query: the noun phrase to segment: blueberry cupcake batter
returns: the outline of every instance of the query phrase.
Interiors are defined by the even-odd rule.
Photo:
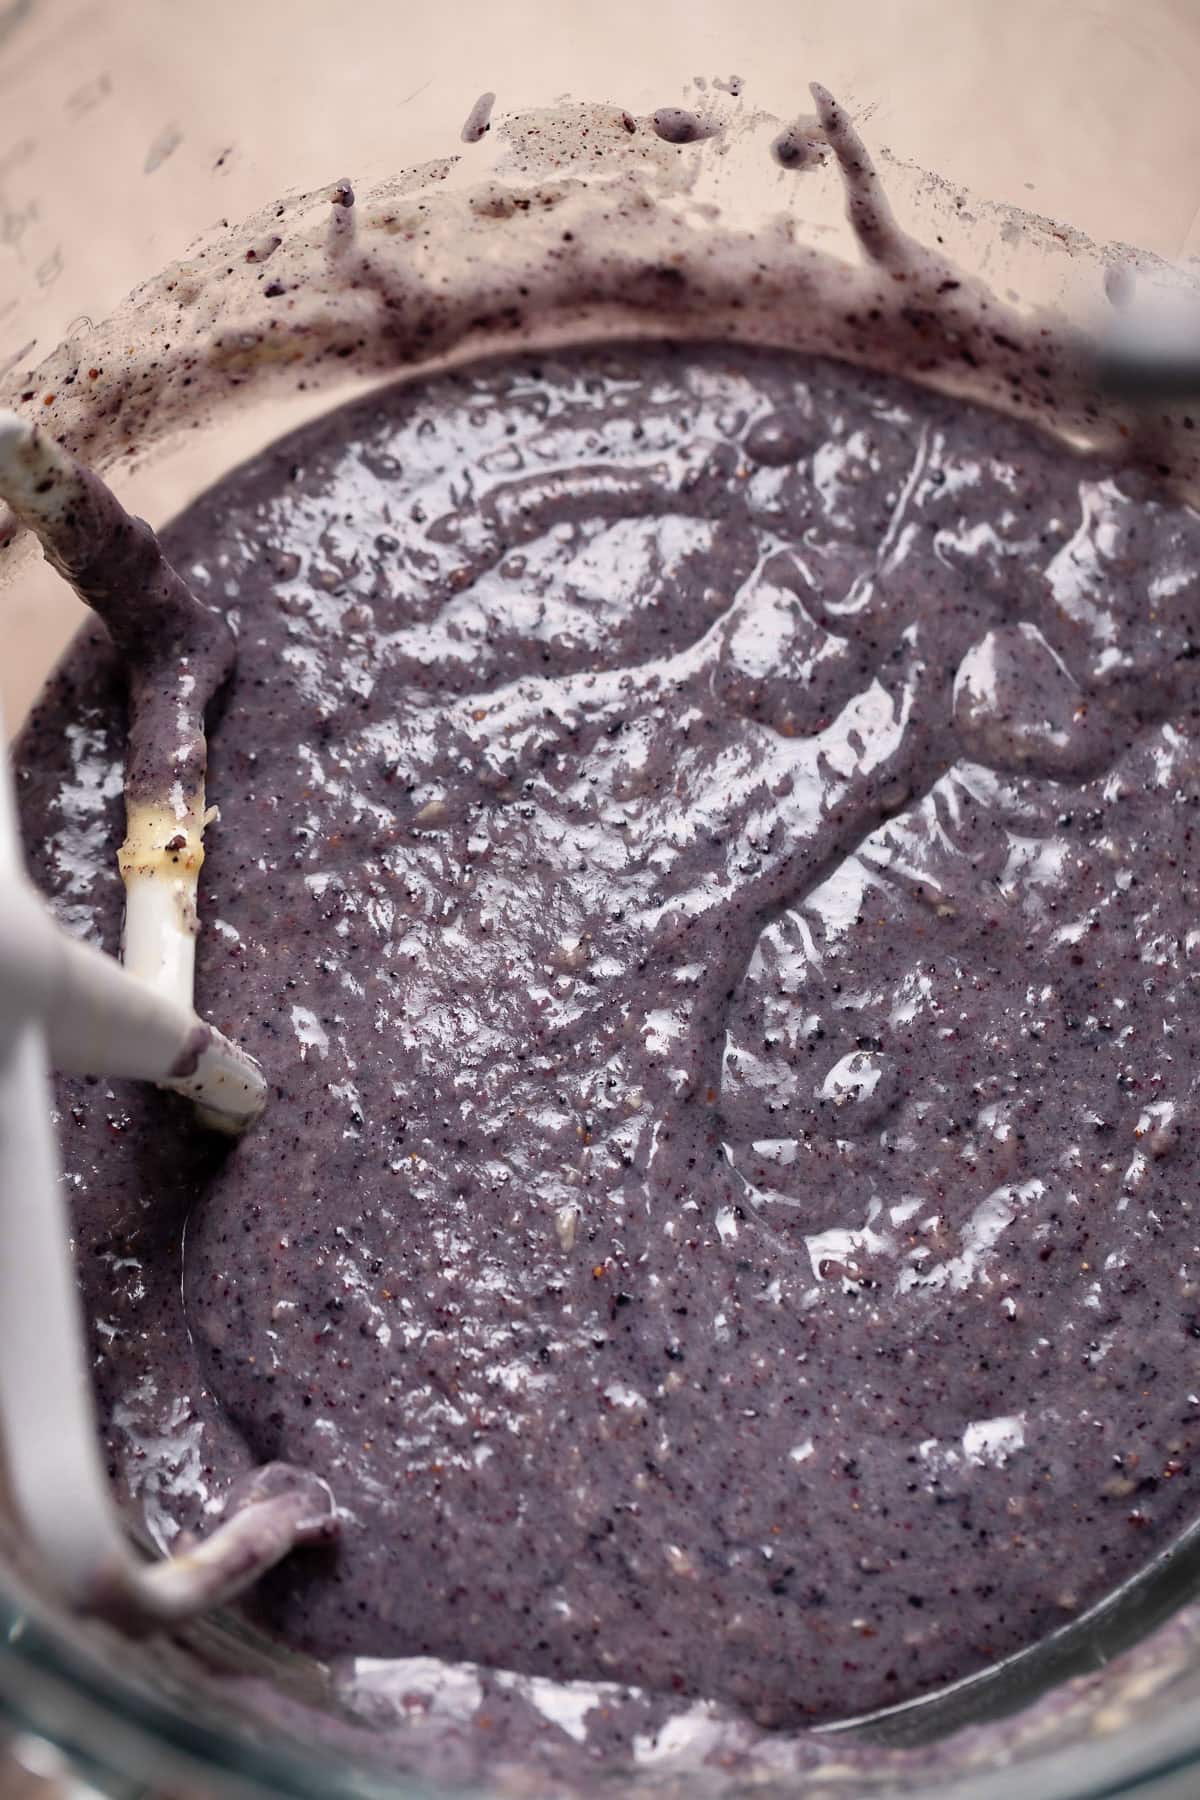
[[[285,439],[201,497],[163,536],[174,567],[237,631],[238,665],[210,722],[210,788],[221,801],[202,876],[198,987],[206,1015],[262,1061],[273,1086],[264,1124],[231,1151],[210,1145],[162,1095],[75,1080],[58,1084],[63,1143],[113,1473],[160,1546],[215,1517],[239,1473],[278,1457],[326,1476],[345,1511],[338,1549],[289,1560],[253,1602],[274,1633],[320,1656],[432,1657],[727,1703],[769,1727],[824,1721],[900,1701],[973,1672],[1070,1620],[1166,1545],[1192,1517],[1189,1471],[1200,1429],[1200,1265],[1195,1222],[1197,650],[1200,520],[1138,475],[989,412],[841,364],[787,353],[667,343],[515,357],[389,390]],[[122,670],[97,628],[72,651],[21,739],[18,772],[31,868],[69,923],[116,948],[123,708]]]

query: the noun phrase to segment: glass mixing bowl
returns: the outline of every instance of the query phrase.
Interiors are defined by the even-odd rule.
[[[646,115],[663,105],[718,106],[731,125],[728,145],[700,162],[688,198],[697,232],[717,214],[745,229],[786,210],[801,237],[851,256],[833,170],[763,175],[737,148],[810,108],[806,83],[818,78],[849,104],[875,147],[901,221],[1021,305],[1051,301],[1082,317],[1133,270],[1153,282],[1200,252],[1200,21],[1178,0],[990,4],[988,0],[861,0],[856,8],[815,0],[800,12],[778,0],[561,6],[541,0],[466,0],[445,9],[398,8],[381,0],[186,3],[177,0],[0,0],[0,399],[64,344],[59,366],[86,367],[91,349],[117,341],[103,324],[130,292],[174,262],[227,246],[241,219],[348,178],[359,192],[438,159],[451,189],[470,166],[460,130],[479,94],[495,91],[497,122],[572,99]],[[0,1491],[0,1707],[30,1768],[59,1751],[76,1779],[115,1794],[413,1796],[428,1790],[388,1770],[387,1746],[344,1715],[322,1669],[286,1655],[227,1620],[208,1620],[179,1642],[139,1645],[62,1614]],[[1131,1592],[1005,1668],[891,1715],[825,1734],[811,1773],[769,1780],[755,1792],[998,1797],[1020,1784],[1043,1800],[1136,1793],[1161,1799],[1200,1791],[1200,1616],[1189,1604],[1200,1550],[1185,1542]],[[379,367],[289,389],[232,360],[229,403],[124,435],[112,421],[103,460],[127,504],[159,523],[228,466],[297,422],[383,375]],[[0,700],[15,725],[80,615],[64,586],[28,557],[9,560],[3,583]],[[654,1792],[703,1793],[700,1775],[658,1764]],[[410,199],[432,177],[428,168],[407,181]],[[493,1791],[519,1792],[511,1771]]]

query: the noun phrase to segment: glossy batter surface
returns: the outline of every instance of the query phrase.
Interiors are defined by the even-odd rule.
[[[1200,521],[1127,476],[991,415],[834,364],[744,351],[662,347],[518,360],[392,391],[281,443],[202,498],[163,538],[176,567],[236,625],[239,663],[212,733],[198,1004],[263,1062],[275,1087],[265,1124],[224,1158],[157,1095],[62,1082],[62,1131],[114,1468],[160,1541],[202,1522],[249,1461],[282,1457],[325,1474],[349,1515],[337,1554],[289,1562],[261,1597],[272,1627],[321,1654],[429,1655],[735,1702],[769,1725],[842,1716],[939,1685],[1037,1639],[1141,1565],[1194,1515],[1189,1466],[1200,1429],[1200,1263],[1195,1216],[1196,924]],[[23,814],[35,873],[72,925],[117,943],[121,675],[93,633],[51,689],[21,744]]]

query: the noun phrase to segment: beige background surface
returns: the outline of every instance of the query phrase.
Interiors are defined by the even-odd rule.
[[[370,180],[414,161],[459,150],[459,126],[480,90],[497,90],[497,114],[565,96],[616,100],[635,111],[700,97],[695,78],[743,76],[745,103],[786,117],[807,107],[806,82],[818,77],[851,102],[870,141],[988,198],[1014,202],[1104,240],[1124,240],[1173,258],[1200,252],[1200,6],[1193,0],[828,0],[750,0],[721,5],[690,0],[447,0],[437,8],[370,0],[205,0],[0,0],[0,365],[37,362],[67,331],[82,335],[138,281],[182,253],[194,235],[221,217],[236,219],[286,188],[308,189],[347,173]],[[13,726],[78,616],[77,602],[41,569],[0,593],[0,703]],[[187,497],[186,480],[167,464],[136,499],[159,522]]]

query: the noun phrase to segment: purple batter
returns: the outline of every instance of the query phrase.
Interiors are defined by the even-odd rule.
[[[744,350],[658,347],[521,359],[391,391],[282,442],[208,493],[163,538],[174,565],[237,629],[239,663],[210,731],[210,787],[221,808],[203,872],[198,1000],[264,1064],[275,1086],[262,1127],[226,1154],[156,1093],[63,1081],[60,1115],[113,1468],[160,1544],[203,1524],[252,1462],[281,1457],[327,1476],[348,1514],[339,1550],[285,1564],[258,1598],[271,1628],[319,1654],[427,1655],[733,1702],[770,1726],[832,1718],[897,1701],[969,1673],[1060,1625],[1161,1549],[1193,1515],[1187,1471],[1200,1434],[1200,1252],[1193,1220],[1198,734],[1194,702],[1200,520],[1109,464],[1079,460],[1020,425],[842,365]],[[32,868],[72,925],[117,944],[121,671],[94,628],[58,675],[20,744],[20,783]]]

